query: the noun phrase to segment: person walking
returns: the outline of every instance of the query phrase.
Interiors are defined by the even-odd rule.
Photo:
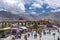
[[[51,29],[49,29],[49,34],[51,34]]]
[[[34,34],[34,38],[37,38],[37,34],[38,33]]]
[[[54,39],[55,40],[55,35],[57,34],[53,33]]]
[[[21,40],[21,36],[22,36],[20,32],[20,38]]]
[[[59,36],[57,40],[60,40]]]
[[[46,35],[45,29],[44,31],[43,29],[43,34]]]
[[[27,35],[26,36],[25,34],[24,39],[27,40]]]
[[[12,40],[15,40],[15,36],[14,37],[13,35]]]
[[[30,34],[28,32],[28,37],[30,37]]]

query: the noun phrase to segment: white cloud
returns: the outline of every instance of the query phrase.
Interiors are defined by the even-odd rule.
[[[22,0],[24,4],[27,4],[34,3],[35,0]]]
[[[44,1],[45,0],[35,0],[35,2],[41,4],[39,5],[43,5]]]
[[[60,8],[60,0],[35,0],[35,3],[31,5],[33,6],[30,7],[30,9],[41,8],[42,8],[42,6],[44,3],[48,5],[46,8],[48,9],[49,8],[56,9],[52,11],[56,11],[54,12],[59,11],[60,11],[60,9],[57,8]],[[45,12],[44,10],[43,12]],[[37,6],[37,4],[38,4],[38,5]]]
[[[56,10],[52,10],[52,11],[56,11],[58,7],[60,8],[60,0],[0,0],[0,8],[14,12],[14,11],[17,12],[15,11],[20,12],[25,12],[25,8],[26,9],[24,5],[27,4],[33,3],[29,9],[30,9],[42,8],[42,6],[44,3],[49,5],[46,7],[47,9],[50,8],[56,9]],[[44,10],[43,12],[45,12]]]
[[[60,9],[56,9],[58,10],[51,10],[51,12],[56,12],[60,11]]]
[[[19,3],[21,4],[18,4],[18,7],[24,12],[25,12],[25,8],[23,3]]]
[[[15,11],[16,12],[20,13],[25,12],[24,2],[21,0],[1,0],[3,1],[0,0],[0,8],[1,8],[8,11],[13,12]]]
[[[34,3],[35,1],[38,5],[39,3],[41,7],[44,3],[47,4],[48,4],[48,6],[54,9],[58,9],[56,8],[60,7],[60,0],[35,0]]]
[[[47,9],[51,7],[47,6],[46,9]]]
[[[10,5],[11,3],[11,5],[17,3],[17,1],[15,0],[5,0],[4,3],[6,3]]]
[[[29,9],[32,9],[41,8],[41,5],[37,3],[33,3]]]
[[[37,13],[33,11],[31,14],[37,14]]]
[[[56,8],[60,7],[60,0],[44,0],[45,3],[49,5],[48,6],[54,9],[58,9]]]
[[[39,3],[41,6],[45,3],[46,4],[48,4],[48,6],[54,9],[58,9],[56,8],[60,7],[60,0],[34,0],[37,2],[35,3]]]
[[[42,13],[45,13],[45,10],[43,10]]]
[[[1,12],[3,9],[0,9]]]

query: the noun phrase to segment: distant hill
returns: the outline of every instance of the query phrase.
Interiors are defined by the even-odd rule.
[[[17,15],[18,14],[14,14],[10,12],[4,11],[0,11],[0,16],[1,20],[2,18],[6,19],[4,18],[13,19],[25,20],[33,20],[33,17],[30,15],[25,13],[21,13]]]
[[[16,19],[18,19],[22,20],[20,19],[27,20],[35,20],[48,19],[56,19],[60,20],[60,12],[56,12],[44,13],[38,14],[40,15],[34,14],[22,13],[18,14],[14,14],[10,12],[4,11],[0,11],[0,19],[3,18]]]
[[[51,12],[49,13],[43,13],[38,16],[38,19],[56,19],[60,20],[60,12]]]
[[[3,18],[9,18],[18,19],[20,16],[10,13],[12,12],[0,11],[0,17]]]

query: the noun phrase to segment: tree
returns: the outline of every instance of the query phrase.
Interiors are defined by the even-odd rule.
[[[2,28],[10,27],[12,25],[8,23],[4,21],[3,21],[2,26]]]
[[[36,31],[37,31],[39,27],[37,23],[37,22],[34,21],[34,25],[33,26]]]
[[[41,31],[42,31],[39,27],[37,22],[34,22],[34,28],[36,31],[37,32],[38,31],[40,37],[40,40],[41,40],[41,35],[42,37]],[[38,29],[39,29],[40,30],[38,30]]]

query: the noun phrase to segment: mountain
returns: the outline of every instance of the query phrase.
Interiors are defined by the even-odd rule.
[[[3,19],[1,18],[6,19],[4,18],[13,19],[17,19],[22,20],[20,19],[25,20],[33,20],[33,18],[30,14],[26,13],[15,14],[10,12],[4,11],[0,11],[0,19]]]
[[[60,12],[54,12],[46,13],[42,13],[38,15],[39,14],[31,14],[25,13],[15,14],[10,12],[4,11],[0,11],[0,19],[4,18],[13,19],[18,19],[22,20],[20,19],[27,20],[35,20],[48,19],[55,19],[60,20]]]
[[[18,19],[20,16],[13,14],[10,12],[4,11],[0,11],[0,17],[2,18],[6,18],[13,19],[11,18],[15,19]]]
[[[51,12],[49,13],[43,13],[38,16],[38,19],[56,19],[60,20],[60,12]]]
[[[27,13],[19,13],[21,14],[17,14],[21,17],[22,17],[27,20],[34,20],[34,18],[32,17],[33,16]]]

